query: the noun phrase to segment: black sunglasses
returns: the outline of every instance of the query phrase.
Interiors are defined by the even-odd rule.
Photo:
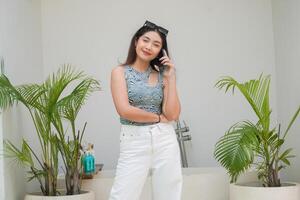
[[[168,30],[160,26],[158,26],[155,24],[147,20],[146,21],[143,26],[146,26],[150,28],[156,29],[160,32],[166,36],[167,36],[168,32]]]

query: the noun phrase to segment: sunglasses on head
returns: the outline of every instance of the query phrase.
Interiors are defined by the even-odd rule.
[[[146,21],[143,26],[145,26],[151,28],[156,29],[160,32],[166,36],[167,36],[168,32],[168,30],[160,26],[158,26],[155,24],[147,20]]]

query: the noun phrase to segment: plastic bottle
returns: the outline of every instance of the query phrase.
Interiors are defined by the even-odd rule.
[[[83,161],[84,173],[88,175],[91,174],[95,172],[95,164],[94,157],[90,154],[92,153],[88,152],[84,155]]]

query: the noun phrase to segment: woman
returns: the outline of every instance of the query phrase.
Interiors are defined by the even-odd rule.
[[[120,155],[116,170],[116,174],[110,194],[109,200],[139,200],[141,193],[149,171],[151,169],[152,187],[152,199],[157,200],[177,200],[181,199],[182,182],[182,176],[180,154],[179,147],[174,129],[171,122],[179,118],[181,108],[176,89],[175,67],[168,56],[167,39],[168,30],[156,25],[152,22],[146,21],[144,25],[135,33],[131,41],[127,59],[125,63],[114,68],[111,73],[111,90],[114,103],[117,111],[120,116],[121,129],[120,134]]]

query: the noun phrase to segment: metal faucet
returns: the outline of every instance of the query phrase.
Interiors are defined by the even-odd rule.
[[[186,124],[184,120],[183,119],[184,127],[181,127],[180,121],[178,120],[176,120],[176,127],[175,131],[177,136],[177,139],[179,144],[181,156],[182,167],[187,168],[188,166],[186,154],[185,146],[184,142],[192,139],[190,134],[184,135],[183,135],[184,133],[189,131],[189,127]]]

